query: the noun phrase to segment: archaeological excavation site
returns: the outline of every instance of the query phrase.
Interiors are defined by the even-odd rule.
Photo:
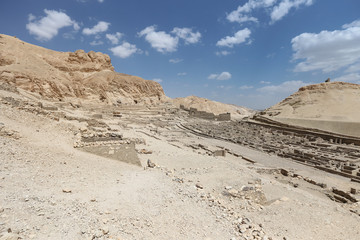
[[[58,52],[27,43],[15,37],[0,34],[0,240],[31,239],[84,239],[89,240],[112,239],[116,240],[159,239],[248,240],[311,240],[360,239],[360,85],[343,82],[328,81],[303,87],[272,107],[259,111],[193,96],[173,99],[166,96],[160,83],[135,76],[115,72],[109,56],[99,52],[78,50],[74,52]]]

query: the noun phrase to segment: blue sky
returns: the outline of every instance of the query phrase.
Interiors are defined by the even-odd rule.
[[[139,76],[146,79],[159,81],[170,98],[194,95],[218,101],[259,109],[267,108],[291,94],[303,85],[322,82],[329,77],[333,80],[360,83],[360,0],[226,0],[220,1],[198,0],[142,0],[65,0],[61,1],[49,0],[0,0],[0,33],[16,36],[24,41],[59,51],[74,51],[78,49],[99,51],[110,55],[115,71]]]

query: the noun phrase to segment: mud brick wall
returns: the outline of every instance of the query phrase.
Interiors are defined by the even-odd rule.
[[[209,120],[226,121],[230,121],[231,119],[231,114],[229,113],[224,113],[219,115],[215,115],[215,114],[203,111],[199,111],[195,108],[186,109],[184,106],[185,105],[180,105],[180,109],[184,110],[189,112],[189,115],[192,117],[200,118]]]

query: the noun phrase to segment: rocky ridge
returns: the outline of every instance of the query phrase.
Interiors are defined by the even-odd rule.
[[[81,49],[74,52],[59,52],[47,49],[24,42],[14,37],[0,34],[0,81],[8,85],[17,87],[40,95],[41,97],[53,100],[64,100],[73,98],[77,98],[81,101],[92,101],[96,103],[104,102],[110,104],[134,104],[138,103],[151,104],[156,104],[168,100],[160,84],[156,82],[125,74],[115,72],[108,55],[98,52],[91,51],[87,53]]]

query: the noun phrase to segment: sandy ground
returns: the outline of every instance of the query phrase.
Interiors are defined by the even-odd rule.
[[[73,147],[74,136],[80,125],[60,120],[59,122],[14,108],[8,105],[0,104],[0,121],[3,127],[0,142],[0,239],[106,239],[273,239],[360,239],[360,216],[349,211],[349,204],[340,204],[329,199],[320,187],[307,183],[299,178],[293,179],[282,175],[275,171],[280,167],[290,169],[304,176],[310,176],[318,181],[326,183],[330,187],[335,186],[344,188],[357,187],[346,179],[328,174],[272,156],[243,147],[217,140],[200,138],[173,127],[158,128],[158,132],[154,134],[149,126],[135,123],[121,130],[125,137],[145,139],[146,144],[138,144],[135,148],[150,150],[152,154],[139,154],[141,167],[87,153]],[[194,150],[187,145],[200,143],[214,149],[223,146],[257,161],[253,164],[233,156],[219,157],[209,156],[202,150]],[[157,164],[155,168],[145,167],[148,159]],[[16,131],[13,135],[6,133]],[[299,184],[295,189],[294,183]]]

